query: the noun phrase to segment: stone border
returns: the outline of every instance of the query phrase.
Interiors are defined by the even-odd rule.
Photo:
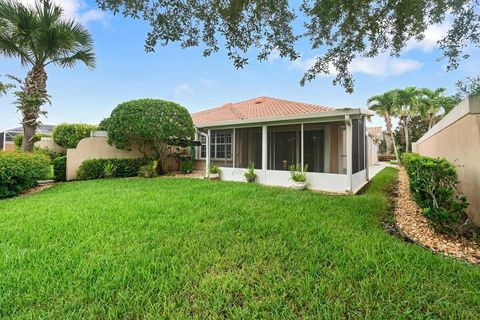
[[[416,243],[426,248],[430,249],[434,252],[457,258],[475,264],[480,264],[480,245],[473,241],[455,239],[439,233],[432,228],[416,203],[412,198],[410,193],[408,176],[404,168],[400,166],[398,177],[398,192],[394,202],[395,206],[394,214],[396,226],[403,236]]]

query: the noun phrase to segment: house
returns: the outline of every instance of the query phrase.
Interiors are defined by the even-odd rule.
[[[23,134],[23,128],[21,127],[16,127],[18,128],[9,129],[2,132],[0,132],[0,151],[15,151],[16,149],[13,140],[16,135]],[[39,134],[52,134],[53,130],[56,127],[52,125],[39,125],[37,128],[36,133]]]
[[[367,139],[368,161],[368,166],[372,166],[377,164],[379,163],[378,158],[379,151],[379,147],[384,138],[383,135],[383,131],[382,127],[371,127],[367,129],[368,139]]]
[[[225,180],[244,181],[243,175],[250,162],[254,163],[259,183],[268,185],[287,186],[291,185],[289,167],[295,164],[308,165],[307,176],[310,189],[347,193],[356,192],[366,184],[369,178],[366,119],[372,115],[371,111],[355,108],[336,109],[318,105],[290,101],[268,97],[260,97],[236,103],[228,103],[223,106],[192,114],[196,130],[196,140],[201,140],[201,146],[197,148],[197,169],[206,169],[212,164],[221,167],[222,173],[221,178]]]

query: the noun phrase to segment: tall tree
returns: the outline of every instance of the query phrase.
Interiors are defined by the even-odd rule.
[[[63,10],[60,6],[52,4],[50,0],[37,1],[34,6],[26,6],[17,1],[9,0],[0,0],[0,53],[6,57],[19,59],[22,65],[30,68],[22,85],[22,91],[17,94],[18,99],[17,104],[22,114],[22,121],[24,136],[22,147],[25,151],[33,151],[33,139],[38,123],[39,116],[46,113],[41,108],[48,100],[46,83],[47,79],[46,67],[51,64],[63,67],[74,67],[77,63],[82,62],[88,67],[93,68],[95,64],[95,56],[93,50],[93,42],[90,34],[82,25],[62,16]]]
[[[438,88],[433,90],[428,88],[420,88],[421,102],[419,106],[420,108],[420,113],[428,119],[429,124],[428,129],[430,129],[435,123],[436,116],[439,111],[449,102],[443,94],[447,90],[444,88]]]
[[[10,83],[5,83],[0,81],[0,97],[5,96],[9,90],[15,87],[16,86]]]
[[[410,152],[409,125],[409,121],[411,117],[420,114],[423,107],[422,92],[421,90],[415,87],[408,87],[402,90],[394,90],[395,94],[399,99],[399,107],[397,113],[403,123],[405,140],[405,152]]]
[[[387,137],[386,141],[387,145],[387,154],[391,153],[392,144],[397,162],[399,158],[395,140],[392,129],[392,116],[395,116],[398,108],[397,104],[397,100],[394,92],[390,91],[379,95],[374,96],[368,99],[367,103],[370,110],[374,111],[380,116],[384,118],[386,125],[386,129]]]
[[[425,0],[411,1],[399,0],[377,1],[341,0],[308,0],[300,1],[278,0],[230,0],[226,1],[186,0],[95,0],[101,9],[123,14],[127,17],[146,20],[151,28],[146,40],[145,49],[149,52],[154,51],[157,44],[166,45],[172,42],[179,42],[182,47],[203,46],[203,55],[208,56],[224,47],[227,54],[237,68],[248,64],[248,53],[252,52],[251,47],[257,48],[257,60],[266,60],[272,52],[278,52],[280,56],[294,60],[300,57],[298,43],[308,41],[312,49],[317,51],[317,59],[301,80],[302,85],[321,74],[329,74],[332,67],[337,71],[333,83],[343,85],[348,92],[352,91],[354,82],[349,66],[354,59],[377,56],[382,53],[397,56],[411,39],[422,40],[429,27],[449,20],[447,33],[438,43],[448,61],[448,70],[457,68],[461,59],[468,57],[464,50],[480,46],[480,13],[478,0]]]

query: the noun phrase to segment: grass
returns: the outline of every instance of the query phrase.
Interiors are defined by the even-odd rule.
[[[480,312],[480,268],[433,253],[388,235],[379,222],[389,209],[388,192],[398,172],[388,167],[375,177],[369,189],[361,196],[338,196],[227,182],[167,178],[102,180],[60,184],[39,194],[0,201],[0,317],[9,318],[240,318],[275,318],[282,319],[305,318],[402,318],[477,319]]]

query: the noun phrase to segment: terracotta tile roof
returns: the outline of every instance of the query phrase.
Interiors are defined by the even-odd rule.
[[[268,97],[259,97],[252,99],[235,103],[227,103],[220,107],[210,109],[192,114],[193,121],[195,125],[213,124],[217,122],[254,119],[259,118],[267,118],[314,113],[325,112],[335,110],[331,108],[317,105],[296,102],[280,99]]]

